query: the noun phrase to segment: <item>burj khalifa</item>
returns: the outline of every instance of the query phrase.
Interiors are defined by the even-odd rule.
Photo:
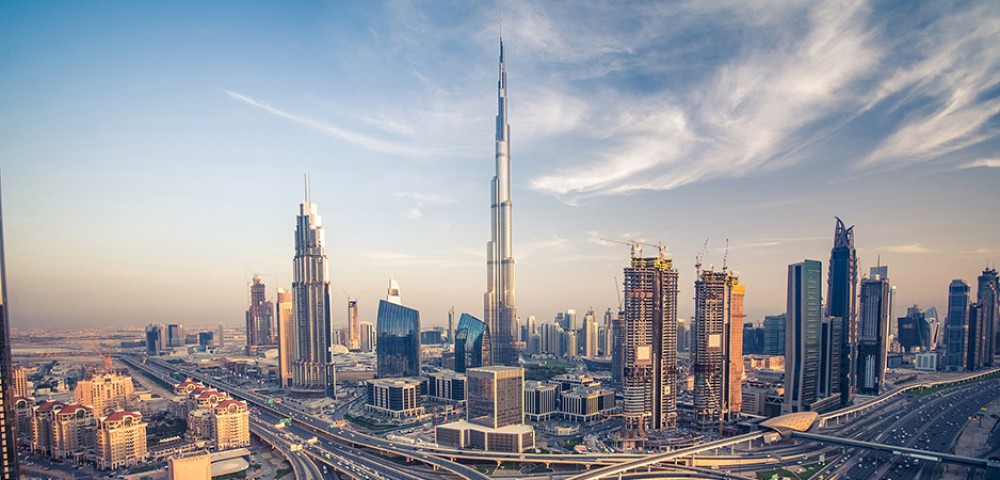
[[[518,365],[518,357],[514,270],[515,264],[512,251],[512,214],[510,174],[509,131],[503,44],[501,31],[500,45],[498,95],[498,113],[496,117],[496,173],[491,182],[491,239],[487,245],[487,288],[484,298],[484,318],[491,331],[494,363],[500,365]]]

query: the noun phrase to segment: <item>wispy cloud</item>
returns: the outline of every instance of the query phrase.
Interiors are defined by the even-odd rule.
[[[421,157],[439,154],[445,149],[435,148],[423,148],[410,145],[387,141],[346,129],[325,123],[319,120],[307,116],[295,114],[277,108],[263,101],[229,90],[223,92],[231,98],[264,111],[270,114],[306,127],[324,134],[372,151],[411,157]],[[387,123],[382,119],[383,124]]]
[[[965,163],[960,166],[960,168],[964,169],[984,167],[991,168],[1000,168],[1000,158],[984,158]]]
[[[886,246],[876,249],[876,251],[886,251],[891,253],[906,254],[918,254],[931,253],[931,250],[918,243],[914,243],[910,244],[903,244]]]
[[[431,192],[419,193],[421,192],[396,192],[394,195],[401,198],[406,198],[414,200],[415,204],[408,209],[406,215],[406,219],[413,220],[421,218],[423,215],[422,209],[428,205],[440,205],[453,203],[457,201],[455,197],[443,194]]]

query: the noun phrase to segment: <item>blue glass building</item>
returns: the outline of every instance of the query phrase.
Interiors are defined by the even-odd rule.
[[[420,377],[420,324],[418,311],[401,305],[381,300],[378,307],[377,320],[377,342],[376,346],[377,368],[377,378]]]
[[[490,331],[488,325],[484,322],[464,312],[460,318],[459,324],[455,336],[455,372],[464,373],[469,368],[475,368],[492,365],[492,351]]]

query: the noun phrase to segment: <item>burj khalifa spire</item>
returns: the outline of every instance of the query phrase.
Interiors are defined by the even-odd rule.
[[[491,182],[491,239],[487,245],[487,288],[484,298],[484,317],[492,332],[494,362],[499,365],[517,365],[518,358],[514,268],[515,263],[512,251],[512,212],[510,174],[509,132],[504,56],[501,27],[500,45],[498,95],[498,113],[496,117],[496,173]]]

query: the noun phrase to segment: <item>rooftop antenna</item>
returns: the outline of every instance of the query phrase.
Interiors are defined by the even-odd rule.
[[[697,254],[695,266],[697,275],[700,275],[701,271],[702,263],[702,259],[707,249],[709,240],[707,237],[700,252]]]
[[[729,245],[728,244],[728,237],[725,241],[724,258],[723,257],[722,271],[725,272],[727,271],[727,267],[728,249]]]

